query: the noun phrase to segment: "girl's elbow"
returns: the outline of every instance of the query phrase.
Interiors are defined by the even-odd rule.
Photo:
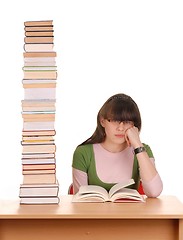
[[[155,198],[159,197],[163,190],[163,184],[160,184],[162,185],[157,188],[149,189],[146,191],[145,190],[145,195],[150,198]]]

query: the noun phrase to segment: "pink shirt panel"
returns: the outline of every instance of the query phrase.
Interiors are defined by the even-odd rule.
[[[95,144],[93,145],[94,151],[96,168],[97,174],[100,180],[106,183],[115,183],[124,181],[129,179],[132,178],[133,162],[134,158],[133,149],[131,148],[127,148],[121,152],[113,153],[106,150],[100,145],[102,144]]]

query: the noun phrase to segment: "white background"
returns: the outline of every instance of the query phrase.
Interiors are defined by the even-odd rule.
[[[60,185],[60,194],[65,195],[72,180],[71,173],[72,154],[76,146],[92,134],[96,126],[96,116],[100,107],[111,95],[121,92],[128,94],[137,102],[141,111],[142,119],[142,126],[141,137],[142,141],[150,145],[155,156],[157,168],[164,182],[163,195],[175,195],[183,201],[183,173],[182,169],[183,153],[182,141],[183,131],[182,124],[183,120],[182,107],[183,97],[181,84],[183,77],[183,1],[167,1],[157,0],[152,1],[92,0],[77,0],[11,1],[6,0],[1,5],[0,20],[1,24],[0,51],[1,72],[0,99],[1,112],[0,123],[1,127],[0,146],[1,151],[0,164],[0,198],[18,198],[19,186],[22,182],[21,161],[21,153],[22,149],[20,144],[22,131],[21,102],[23,98],[22,78],[24,33],[24,21],[43,20],[49,19],[54,21],[55,39],[55,50],[57,54],[58,77],[57,94],[56,129],[57,163],[57,175]]]

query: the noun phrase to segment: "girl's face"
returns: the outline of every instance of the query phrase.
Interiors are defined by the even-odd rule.
[[[114,144],[121,144],[126,143],[125,134],[127,129],[128,129],[134,126],[134,123],[131,121],[118,121],[107,119],[101,119],[101,124],[104,129],[105,129],[106,137],[105,141]]]

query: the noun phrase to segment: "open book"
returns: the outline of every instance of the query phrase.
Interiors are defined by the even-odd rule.
[[[126,188],[127,187],[135,183],[133,179],[131,179],[125,182],[118,183],[111,188],[109,192],[107,192],[107,190],[100,186],[92,185],[81,186],[78,192],[74,195],[73,196],[72,202],[145,202],[145,199],[143,195],[140,195],[138,191],[134,189]]]

